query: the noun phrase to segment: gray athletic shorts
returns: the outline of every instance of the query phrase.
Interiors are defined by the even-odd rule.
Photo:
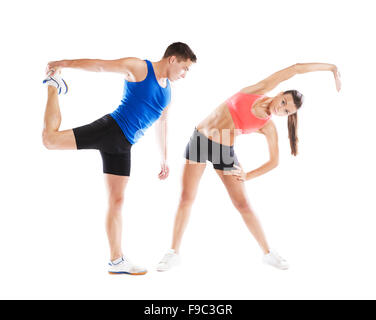
[[[212,162],[214,168],[220,170],[226,171],[227,170],[232,170],[236,169],[233,164],[240,166],[234,150],[233,146],[228,146],[217,143],[209,139],[195,128],[189,142],[186,147],[185,154],[185,158],[192,161],[200,163],[205,163],[208,159],[208,161]]]

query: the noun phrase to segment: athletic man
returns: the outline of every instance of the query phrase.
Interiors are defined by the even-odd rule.
[[[192,50],[184,43],[177,42],[172,44],[167,48],[163,57],[160,61],[156,62],[134,58],[124,58],[116,60],[104,60],[90,59],[68,60],[49,62],[47,66],[47,77],[43,82],[48,86],[48,98],[44,118],[43,143],[47,149],[56,150],[99,149],[103,162],[103,170],[108,191],[109,201],[106,222],[106,229],[109,242],[111,259],[109,266],[109,273],[139,275],[147,273],[146,269],[135,265],[123,255],[121,243],[122,233],[122,216],[121,212],[125,188],[130,175],[131,159],[131,148],[154,122],[158,122],[156,128],[162,156],[161,167],[159,178],[164,180],[169,174],[169,168],[167,164],[167,147],[166,140],[168,107],[170,102],[170,81],[174,81],[184,77],[192,64],[196,62],[196,57]],[[58,94],[67,94],[68,88],[60,73],[62,68],[74,68],[97,72],[114,72],[123,74],[125,78],[123,97],[119,106],[115,111],[87,125],[68,130],[60,131],[61,117],[58,99]]]

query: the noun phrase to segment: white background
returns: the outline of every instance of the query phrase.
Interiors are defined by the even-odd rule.
[[[373,122],[375,117],[374,86],[375,63],[373,1],[314,1],[138,1],[22,1],[2,2],[0,9],[1,51],[0,103],[2,116],[0,130],[1,147],[0,258],[0,298],[204,299],[323,299],[374,298],[376,258],[374,249],[376,220],[374,199],[375,163]],[[153,128],[132,148],[132,175],[126,191],[124,213],[124,248],[129,258],[150,270],[146,277],[110,276],[106,273],[109,255],[104,226],[106,199],[100,156],[97,151],[48,151],[42,145],[41,136],[46,90],[41,84],[46,64],[50,60],[85,58],[109,59],[132,56],[158,61],[169,44],[176,41],[187,42],[199,58],[187,76],[173,85],[173,104],[170,115],[169,158],[171,173],[167,181],[158,181],[159,159]],[[342,74],[343,90],[336,93],[333,75],[329,71],[300,75],[280,85],[270,96],[287,89],[299,89],[305,96],[305,104],[299,112],[299,156],[291,157],[287,133],[287,118],[274,118],[279,132],[280,165],[268,174],[247,182],[246,186],[251,203],[261,220],[269,241],[290,263],[291,269],[285,273],[261,264],[261,251],[243,223],[210,164],[203,177],[181,250],[183,265],[170,273],[157,273],[153,269],[170,244],[173,220],[179,197],[183,152],[195,125],[223,101],[242,87],[253,84],[274,72],[297,62],[325,62],[337,64]],[[64,129],[86,124],[114,110],[120,102],[123,83],[120,75],[66,70],[64,76],[70,87],[69,95],[60,98]],[[262,136],[256,134],[239,137],[235,147],[239,160],[248,172],[269,160],[266,142]]]

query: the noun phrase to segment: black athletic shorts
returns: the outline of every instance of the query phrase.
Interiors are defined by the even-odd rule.
[[[189,142],[186,147],[185,154],[185,158],[194,162],[205,163],[208,159],[208,161],[212,162],[214,168],[216,169],[225,171],[230,170],[235,170],[234,164],[240,166],[234,150],[233,146],[228,146],[217,143],[209,139],[195,128]]]
[[[131,160],[131,150],[132,144],[127,139],[115,120],[108,114],[101,118],[87,125],[79,127],[73,129],[76,141],[77,149],[95,149],[99,150],[102,157],[103,165],[103,173],[125,176],[130,176]]]

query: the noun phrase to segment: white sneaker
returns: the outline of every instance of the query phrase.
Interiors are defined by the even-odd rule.
[[[289,267],[287,261],[280,256],[279,257],[278,253],[272,250],[269,253],[264,255],[263,257],[263,261],[264,263],[279,269],[283,270],[287,270]]]
[[[62,77],[57,73],[56,73],[52,76],[48,75],[46,79],[43,80],[43,84],[47,85],[48,86],[53,86],[57,88],[58,90],[58,94],[66,94],[68,91],[68,87],[66,83]]]
[[[118,259],[110,262],[108,272],[111,274],[120,274],[139,275],[143,275],[147,273],[147,269],[134,265],[129,259],[124,259],[126,258],[122,257]]]
[[[170,249],[164,256],[157,266],[156,269],[156,270],[160,272],[167,271],[173,267],[173,266],[177,266],[180,262],[180,258],[178,254],[176,253],[174,249]]]

